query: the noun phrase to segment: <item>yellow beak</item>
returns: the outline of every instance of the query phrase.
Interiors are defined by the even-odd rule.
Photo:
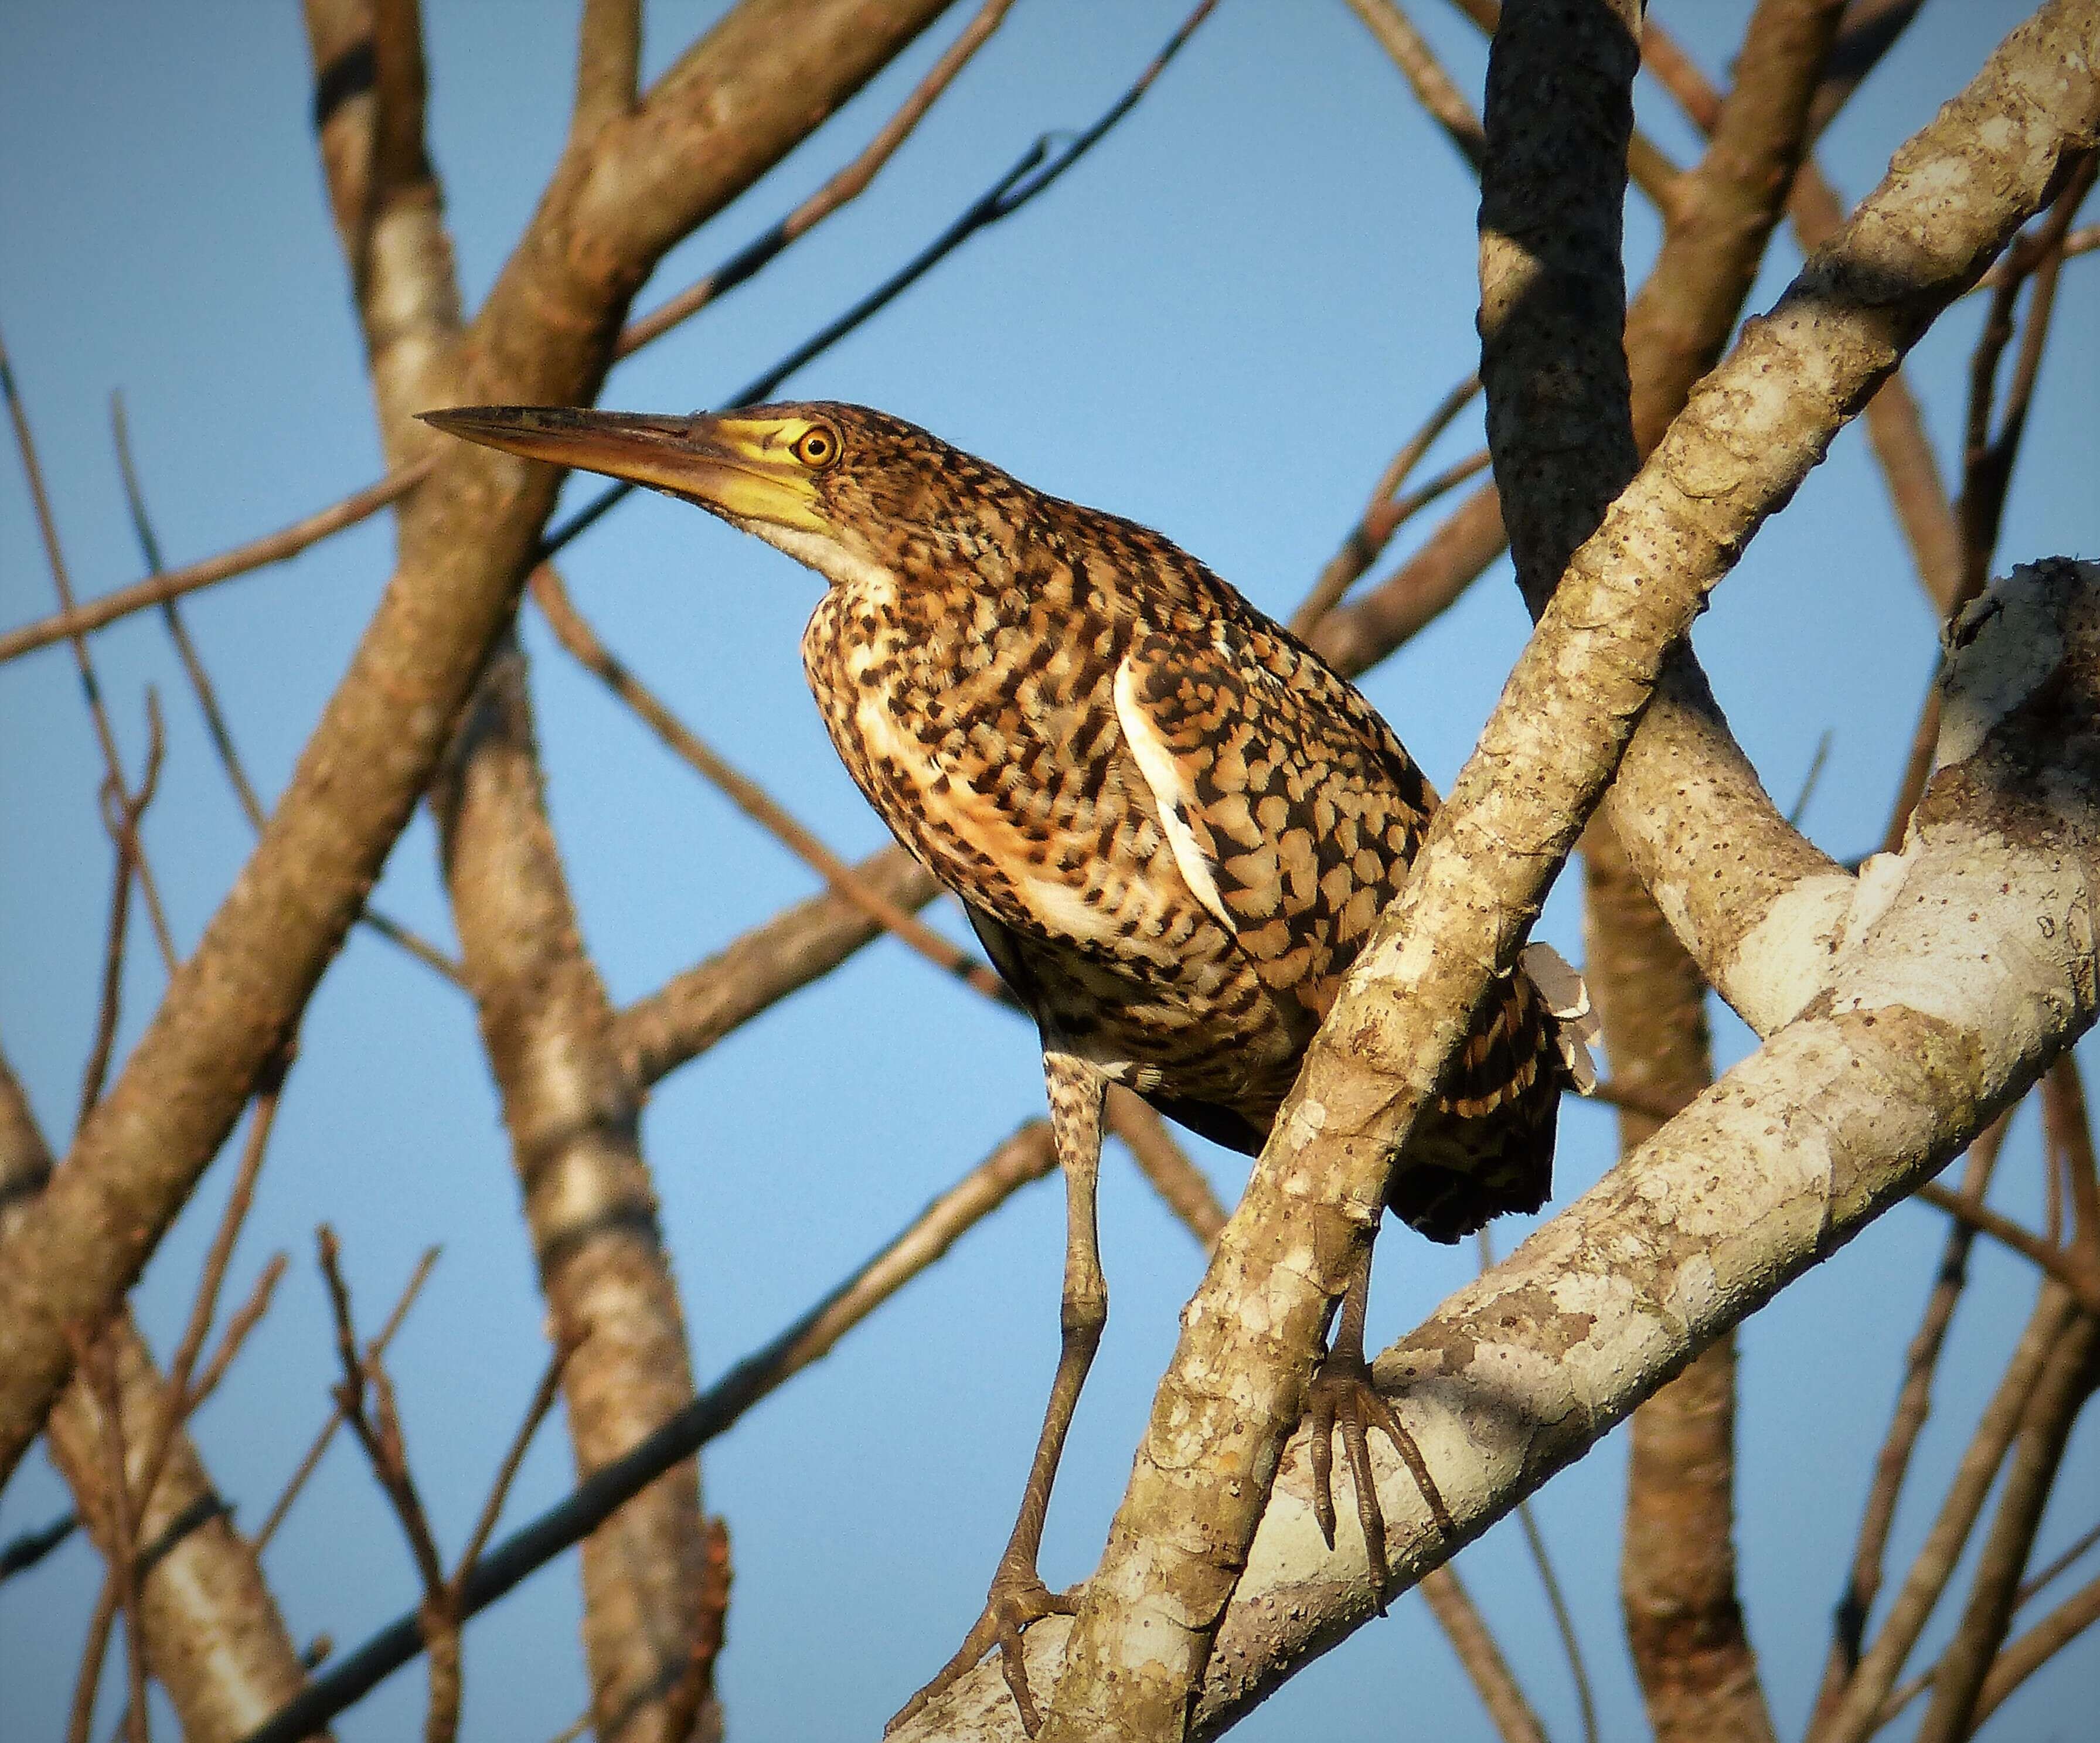
[[[758,522],[819,532],[828,532],[811,474],[792,453],[792,445],[810,425],[808,420],[789,417],[695,416],[676,417],[554,407],[489,406],[453,408],[419,414],[422,420],[457,437],[531,459],[592,471],[668,492],[739,523]]]

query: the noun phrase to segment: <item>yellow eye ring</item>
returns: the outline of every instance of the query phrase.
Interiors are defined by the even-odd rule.
[[[814,470],[823,470],[837,459],[840,448],[840,440],[834,432],[823,426],[814,426],[804,432],[792,445],[791,452],[800,462]]]

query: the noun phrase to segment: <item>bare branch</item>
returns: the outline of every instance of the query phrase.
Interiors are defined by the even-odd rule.
[[[568,1358],[559,1373],[576,1468],[583,1478],[618,1457],[694,1397],[683,1315],[658,1222],[655,1189],[639,1139],[640,1090],[620,1065],[610,1002],[584,945],[544,798],[524,658],[513,640],[492,660],[454,751],[432,791],[448,889],[508,1132],[554,1343]],[[639,1496],[584,1546],[585,1635],[598,1736],[621,1743],[668,1743],[664,1703],[690,1657],[705,1563],[699,1468],[688,1462]],[[445,1608],[457,1652],[457,1586]]]
[[[1972,1733],[1979,1697],[2014,1617],[2018,1586],[2077,1414],[2100,1379],[2100,1319],[2090,1309],[2074,1316],[2052,1350],[2025,1409],[1990,1532],[1984,1541],[1961,1622],[1934,1673],[1931,1700],[1917,1733],[1917,1743],[1957,1743]]]
[[[884,932],[862,907],[834,892],[796,903],[619,1013],[615,1042],[629,1074],[641,1084],[651,1084],[714,1045],[725,1035],[788,995],[821,977]],[[901,848],[892,845],[860,862],[852,869],[857,884],[902,908],[920,908],[940,894],[939,885]]]
[[[1419,490],[1398,500],[1400,488],[1439,436],[1479,391],[1478,377],[1470,377],[1449,393],[1390,461],[1374,489],[1365,510],[1290,620],[1290,628],[1300,635],[1312,635],[1357,579],[1373,564],[1401,523],[1433,497]],[[1451,488],[1466,475],[1453,467],[1444,476]]]
[[[2081,1589],[2004,1648],[1992,1665],[1975,1704],[1974,1721],[1979,1728],[2019,1685],[2100,1618],[2100,1579]]]
[[[41,621],[0,634],[0,662],[103,628],[126,616],[188,595],[227,580],[287,559],[401,500],[435,470],[435,460],[424,460],[399,469],[368,486],[284,528],[196,563],[164,571]]]
[[[924,1212],[909,1228],[767,1344],[731,1367],[717,1383],[619,1458],[596,1471],[568,1498],[482,1557],[466,1582],[458,1611],[462,1622],[490,1606],[528,1575],[593,1533],[645,1487],[695,1454],[785,1381],[827,1353],[845,1333],[947,1251],[959,1238],[1024,1186],[1052,1172],[1057,1166],[1047,1121],[1025,1125]],[[298,1743],[417,1654],[422,1644],[417,1617],[404,1617],[335,1663],[330,1671],[251,1734],[245,1743]]]
[[[1929,1183],[1919,1188],[1917,1197],[2025,1257],[2062,1286],[2073,1300],[2089,1313],[2100,1313],[2100,1279],[2074,1255],[2048,1242],[2014,1220],[1961,1194]]]
[[[2068,1293],[2053,1282],[2045,1282],[2024,1332],[1970,1438],[1923,1543],[1894,1600],[1877,1635],[1861,1657],[1841,1697],[1819,1712],[1808,1734],[1810,1743],[1859,1743],[1878,1725],[1878,1714],[1955,1569],[2019,1425],[2026,1405],[2075,1308]]]
[[[160,602],[165,622],[203,715],[217,755],[253,831],[259,834],[265,823],[265,810],[245,767],[202,657],[174,599]],[[111,403],[113,435],[120,473],[135,533],[151,578],[162,575],[165,567],[131,450],[126,417],[121,394],[112,394]],[[439,949],[408,928],[368,905],[359,918],[362,923],[457,985],[460,983],[459,969]]]
[[[1911,1457],[1930,1410],[1932,1385],[1941,1350],[1967,1279],[1967,1264],[1975,1232],[1970,1225],[1958,1221],[1949,1229],[1919,1326],[1907,1348],[1904,1377],[1873,1469],[1873,1479],[1863,1512],[1846,1586],[1836,1608],[1833,1640],[1809,1728],[1811,1736],[1827,1723],[1859,1663],[1867,1623],[1880,1589],[1886,1547]],[[1968,1202],[1982,1202],[2005,1138],[2010,1118],[2002,1118],[1988,1128],[1968,1150],[1961,1192]]]
[[[339,1399],[256,1533],[254,1542],[258,1553],[267,1544],[315,1470],[345,1418]],[[368,1363],[380,1361],[425,1284],[441,1251],[435,1246],[424,1251],[382,1326],[364,1346],[362,1360]]]
[[[1118,1085],[1110,1089],[1107,1110],[1108,1128],[1123,1142],[1132,1158],[1162,1198],[1202,1246],[1208,1247],[1222,1229],[1229,1215],[1207,1180],[1180,1145],[1160,1116],[1140,1098]]]
[[[141,1497],[135,1496],[130,1483],[121,1391],[112,1353],[107,1345],[82,1334],[77,1339],[77,1367],[94,1393],[105,1419],[106,1493],[111,1511],[114,1553],[109,1557],[108,1577],[124,1622],[127,1694],[126,1725],[131,1743],[148,1743],[146,1653],[137,1567],[139,1542],[138,1524]],[[84,1662],[83,1682],[89,1680]]]
[[[1387,51],[1408,81],[1419,102],[1474,171],[1480,173],[1485,151],[1485,135],[1480,120],[1406,14],[1393,0],[1349,0],[1350,8]]]
[[[135,1554],[142,1586],[143,1642],[148,1665],[167,1692],[190,1743],[236,1743],[258,1712],[289,1700],[304,1683],[303,1669],[262,1575],[255,1550],[238,1536],[193,1444],[178,1432],[163,1457],[157,1481],[145,1482],[148,1449],[139,1435],[126,1436],[130,1491],[139,1498]],[[49,1419],[46,1444],[104,1560],[121,1553],[109,1490],[110,1411],[97,1389],[80,1376],[66,1389]],[[0,1231],[51,1174],[51,1157],[14,1075],[0,1057]],[[157,1423],[185,1403],[161,1376],[128,1313],[120,1312],[104,1335],[127,1423]],[[240,1327],[260,1313],[252,1303],[232,1322],[210,1370],[188,1390],[188,1402],[201,1400],[238,1343]],[[98,1665],[115,1608],[115,1587],[108,1585],[91,1627],[89,1657]],[[87,1707],[76,1702],[75,1724],[88,1723]]]
[[[629,326],[621,337],[616,353],[623,357],[654,340],[752,275],[783,249],[863,192],[939,96],[1003,20],[1012,0],[986,0],[976,15],[861,152],[756,242],[717,269]]]
[[[1424,1574],[1418,1587],[1460,1660],[1504,1743],[1547,1743],[1546,1734],[1496,1642],[1453,1568],[1447,1564]]]
[[[0,1476],[11,1471],[71,1367],[63,1326],[101,1318],[137,1274],[235,1120],[258,1074],[285,1041],[440,757],[470,688],[510,613],[558,482],[548,470],[455,443],[402,518],[399,567],[254,853],[59,1175],[0,1245],[0,1311],[15,1340],[15,1357],[0,1384]],[[747,0],[684,58],[633,116],[602,129],[587,152],[571,153],[474,324],[470,386],[482,399],[574,403],[594,398],[628,299],[666,248],[777,160],[824,108],[861,84],[939,10],[938,0]]]
[[[1471,492],[1415,554],[1386,580],[1327,612],[1308,638],[1321,656],[1345,674],[1357,675],[1378,663],[1443,611],[1507,548],[1498,489],[1489,482]]]

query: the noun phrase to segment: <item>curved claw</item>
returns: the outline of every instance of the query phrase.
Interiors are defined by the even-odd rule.
[[[1360,1357],[1331,1349],[1315,1374],[1308,1397],[1315,1517],[1330,1549],[1335,1542],[1335,1512],[1332,1493],[1332,1437],[1339,1427],[1349,1467],[1374,1587],[1382,1593],[1390,1580],[1383,1512],[1377,1497],[1369,1451],[1369,1432],[1373,1427],[1383,1432],[1409,1468],[1440,1533],[1453,1534],[1455,1525],[1416,1445],[1386,1400],[1373,1386],[1369,1370]]]
[[[974,1667],[989,1649],[1000,1653],[1003,1674],[1027,1735],[1033,1736],[1042,1723],[1028,1683],[1021,1636],[1027,1626],[1048,1615],[1075,1615],[1079,1604],[1074,1592],[1052,1593],[1032,1572],[1009,1577],[1004,1570],[995,1579],[985,1608],[954,1656],[885,1726],[885,1736],[905,1723]]]

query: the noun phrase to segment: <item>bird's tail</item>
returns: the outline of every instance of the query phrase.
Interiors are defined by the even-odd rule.
[[[1536,1211],[1549,1196],[1559,1102],[1565,1088],[1587,1092],[1596,1079],[1586,1044],[1595,1037],[1595,1023],[1580,975],[1547,947],[1531,945],[1483,1022],[1452,1064],[1435,1109],[1423,1119],[1397,1162],[1388,1193],[1388,1206],[1404,1221],[1434,1240],[1451,1242],[1502,1213]]]

